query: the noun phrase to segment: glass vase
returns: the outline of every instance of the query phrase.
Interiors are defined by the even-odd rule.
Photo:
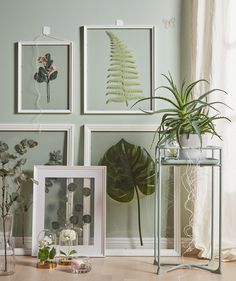
[[[38,261],[36,265],[37,268],[44,269],[53,269],[57,267],[57,263],[55,258],[56,254],[56,250],[55,246],[56,242],[56,234],[49,230],[50,229],[45,229],[41,231],[40,231],[38,235],[38,248],[39,246],[38,255]]]
[[[13,221],[13,215],[6,215],[4,218],[0,217],[0,276],[6,275],[10,275],[14,273],[15,265],[14,246],[12,237]]]
[[[72,228],[74,227],[70,225],[66,225],[64,229],[61,230],[59,237],[60,256],[59,260],[59,264],[62,265],[71,265],[71,261],[73,257],[77,256],[77,252],[74,247],[78,245],[78,237],[77,232]]]

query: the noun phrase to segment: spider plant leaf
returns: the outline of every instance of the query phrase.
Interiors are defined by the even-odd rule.
[[[232,108],[225,103],[223,102],[218,101],[216,102],[205,102],[201,101],[199,102],[208,106],[217,111],[220,113],[220,111],[216,108],[211,105],[219,104],[223,105],[230,109],[231,110],[233,110],[233,108]]]
[[[216,92],[222,92],[226,94],[227,94],[227,92],[221,89],[216,88],[214,89],[213,89],[209,91],[207,91],[207,92],[203,94],[198,97],[198,100],[201,100],[205,98],[211,94],[211,93]]]
[[[170,85],[170,87],[166,86],[162,86],[158,88],[165,88],[171,92],[172,92],[180,107],[181,105],[182,107],[182,103],[181,92],[179,92],[175,84],[174,83],[173,79],[170,72],[167,73],[169,73],[169,77],[166,75],[162,74],[168,81]]]
[[[201,82],[203,82],[210,83],[205,79],[200,79],[196,81],[191,83],[191,84],[187,86],[184,92],[185,99],[184,102],[185,104],[189,99],[190,94],[191,94],[194,87]]]
[[[166,110],[165,109],[154,111],[150,111],[144,110],[140,108],[138,108],[139,110],[146,114],[151,115],[158,113],[171,112],[177,112],[173,115],[178,116],[178,111],[176,109],[172,109]]]
[[[220,119],[224,119],[230,122],[232,121],[227,117],[223,116],[216,116],[215,115],[214,120]]]
[[[176,138],[179,145],[182,150],[181,139],[180,141],[181,134],[181,130],[183,126],[183,124],[179,124],[176,129]]]
[[[157,145],[161,145],[164,144],[169,140],[173,139],[175,136],[175,134],[173,130],[171,134],[171,132],[167,134],[166,131],[163,131],[163,133],[159,134],[159,140]]]
[[[179,106],[173,102],[173,101],[168,98],[156,96],[154,97],[143,98],[134,103],[131,107],[131,108],[133,107],[140,102],[148,100],[154,100],[158,99],[159,100],[163,100],[167,102],[172,104],[175,108],[179,109]],[[159,113],[159,112],[160,111],[156,112]]]
[[[176,100],[179,107],[180,109],[183,105],[183,103],[177,90],[172,89],[171,87],[165,86],[161,86],[157,88],[154,90],[165,89],[169,91],[174,95],[175,99]]]

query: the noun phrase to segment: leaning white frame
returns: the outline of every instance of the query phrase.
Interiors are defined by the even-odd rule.
[[[95,132],[151,132],[155,133],[157,129],[158,125],[154,124],[143,124],[139,125],[135,124],[85,124],[84,127],[84,165],[87,166],[91,165],[91,161],[92,133]],[[181,256],[181,217],[180,194],[180,186],[178,183],[179,181],[175,179],[179,177],[178,174],[174,176],[174,182],[175,186],[174,191],[174,230],[173,249],[161,249],[161,256]],[[109,256],[154,256],[154,249],[131,249],[119,248],[117,249],[106,249],[106,255]],[[153,245],[154,237],[153,240],[147,239],[149,244]],[[160,244],[164,246],[166,243],[165,239],[163,239]],[[110,239],[106,239],[108,245],[109,240]]]
[[[150,80],[150,97],[154,97],[155,89],[156,88],[155,81],[155,76],[156,60],[155,56],[156,36],[155,25],[141,25],[143,26],[135,25],[117,25],[97,26],[89,25],[87,26],[83,26],[83,83],[83,113],[86,114],[146,114],[141,110],[88,110],[87,105],[87,94],[88,96],[87,85],[88,81],[87,74],[87,59],[88,55],[87,46],[88,45],[87,40],[87,33],[89,29],[105,30],[110,29],[125,29],[130,30],[128,29],[142,30],[146,29],[150,30],[151,35],[150,36],[150,53],[151,57],[150,66],[151,75]],[[155,111],[156,105],[156,99],[151,102],[150,110],[146,110],[146,112],[151,112]]]
[[[17,113],[30,113],[37,114],[35,113],[44,114],[51,114],[49,113],[58,114],[69,114],[73,112],[73,97],[72,93],[73,81],[73,42],[71,41],[59,41],[61,42],[53,41],[19,41],[21,42],[17,42],[17,55],[18,53],[17,63]],[[68,46],[68,67],[69,71],[68,76],[68,108],[66,109],[22,109],[22,72],[21,68],[22,64],[22,50],[23,46],[29,46],[31,45],[36,45],[34,46],[40,45],[38,46],[43,45]]]
[[[0,124],[0,133],[1,131],[18,132],[28,132],[32,131],[33,132],[38,131],[38,132],[42,131],[57,132],[66,132],[67,136],[67,151],[66,155],[67,161],[67,165],[73,165],[74,161],[74,125],[72,124],[52,124],[54,123],[46,124],[16,124],[10,123],[12,124]],[[27,236],[25,240],[26,242],[26,248],[15,248],[15,254],[18,255],[27,255],[31,253],[31,249],[32,239],[28,237]]]
[[[93,245],[82,245],[74,246],[73,249],[77,250],[80,256],[87,255],[93,257],[101,257],[105,256],[105,220],[106,202],[105,198],[106,188],[106,166],[70,166],[72,167],[64,166],[50,166],[36,165],[34,168],[34,179],[39,183],[34,185],[33,200],[33,222],[32,245],[32,256],[37,256],[38,246],[37,236],[40,231],[44,229],[44,222],[45,210],[41,207],[45,205],[45,180],[47,177],[58,178],[68,178],[69,181],[73,178],[82,178],[87,179],[94,178],[95,185],[94,188],[94,241]],[[56,245],[57,251],[59,253],[59,245]]]

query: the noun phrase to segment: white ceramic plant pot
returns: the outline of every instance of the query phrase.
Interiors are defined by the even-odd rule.
[[[200,140],[197,134],[190,134],[188,138],[187,139],[187,135],[182,135],[180,139],[181,145],[183,149],[180,149],[179,154],[179,158],[182,159],[190,159],[199,160],[206,159],[206,150],[202,149],[201,148],[206,146],[207,140],[207,135],[202,135],[202,147],[200,141]]]

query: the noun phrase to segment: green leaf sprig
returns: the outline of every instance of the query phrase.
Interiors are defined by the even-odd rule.
[[[106,102],[107,103],[115,102],[116,103],[125,103],[128,107],[128,102],[132,100],[137,100],[144,97],[140,94],[143,92],[140,86],[139,80],[139,75],[132,52],[128,49],[127,44],[111,31],[105,31],[110,40],[111,55],[110,56],[110,67],[108,68],[107,85],[107,91],[106,95],[109,97]]]
[[[51,58],[51,54],[49,53],[44,54],[46,55],[40,56],[37,61],[43,65],[38,68],[38,73],[37,71],[34,75],[34,79],[39,83],[41,83],[45,82],[47,85],[47,103],[51,102],[50,101],[50,81],[54,80],[57,78],[58,72],[54,64],[53,65],[53,61]]]

